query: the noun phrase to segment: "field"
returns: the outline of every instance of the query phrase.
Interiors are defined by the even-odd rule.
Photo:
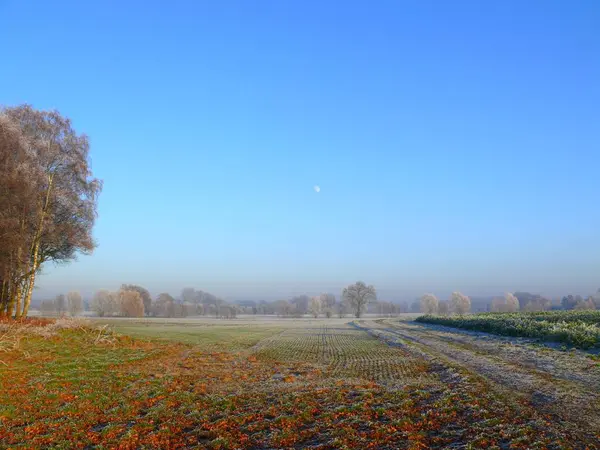
[[[600,363],[593,354],[575,350],[567,352],[490,335],[480,336],[396,318],[353,320],[346,319],[170,320],[116,320],[92,323],[40,322],[16,326],[0,324],[0,448],[255,448],[379,448],[600,448]]]
[[[551,312],[514,313],[489,313],[461,316],[434,316],[430,315],[422,316],[416,319],[420,322],[448,326],[509,336],[537,338],[546,341],[565,343],[582,349],[600,347],[600,311],[553,311]]]

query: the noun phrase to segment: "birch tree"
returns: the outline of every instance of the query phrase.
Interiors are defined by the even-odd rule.
[[[92,229],[96,216],[97,197],[101,189],[101,182],[93,177],[89,163],[89,143],[86,136],[76,133],[69,120],[55,111],[38,111],[27,105],[0,110],[0,190],[3,194],[3,216],[0,222],[0,234],[5,234],[9,238],[0,253],[2,274],[2,288],[0,300],[0,313],[5,316],[19,318],[27,315],[37,274],[45,262],[65,262],[73,260],[78,253],[91,253],[95,246],[92,236]]]

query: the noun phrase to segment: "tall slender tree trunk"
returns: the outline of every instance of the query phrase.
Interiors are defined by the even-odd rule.
[[[50,197],[53,184],[53,174],[48,174],[48,188],[46,192],[44,204],[40,215],[40,219],[38,227],[34,236],[30,253],[31,271],[26,279],[26,290],[21,310],[20,294],[17,306],[16,318],[26,317],[29,309],[37,271],[40,265],[39,254],[40,245],[45,219],[49,205]]]
[[[32,294],[35,282],[36,274],[39,267],[39,242],[38,242],[34,251],[34,257],[32,270],[28,282],[27,291],[24,299],[23,310],[23,316],[26,317],[30,306]]]
[[[21,311],[22,299],[22,281],[20,281],[17,285],[17,287],[15,291],[16,301],[15,315],[15,319],[17,319],[21,318],[22,310]]]

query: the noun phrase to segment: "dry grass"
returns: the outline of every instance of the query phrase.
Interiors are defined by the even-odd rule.
[[[55,320],[47,319],[41,319],[18,321],[4,321],[0,322],[0,351],[5,353],[13,351],[18,351],[21,347],[22,340],[32,336],[38,336],[48,339],[58,336],[61,331],[67,330],[80,331],[89,336],[93,343],[98,344],[112,344],[116,340],[114,332],[107,325],[101,326],[95,325],[87,319],[81,318],[60,318]],[[0,363],[5,364],[1,359]]]

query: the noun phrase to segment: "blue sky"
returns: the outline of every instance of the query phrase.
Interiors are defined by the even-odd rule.
[[[155,293],[195,286],[231,298],[278,298],[300,292],[339,291],[343,286],[360,278],[379,287],[383,297],[394,301],[430,290],[443,296],[456,288],[474,296],[524,288],[553,295],[569,291],[585,294],[600,287],[600,26],[600,4],[596,1],[453,1],[318,2],[314,1],[187,1],[25,2],[0,0],[0,40],[4,43],[0,79],[0,103],[11,105],[27,102],[41,109],[55,108],[73,119],[76,129],[91,136],[93,172],[105,182],[95,234],[100,246],[93,255],[66,266],[46,268],[38,284],[38,298],[76,288],[87,294],[99,288],[117,288],[122,282],[142,284]]]

